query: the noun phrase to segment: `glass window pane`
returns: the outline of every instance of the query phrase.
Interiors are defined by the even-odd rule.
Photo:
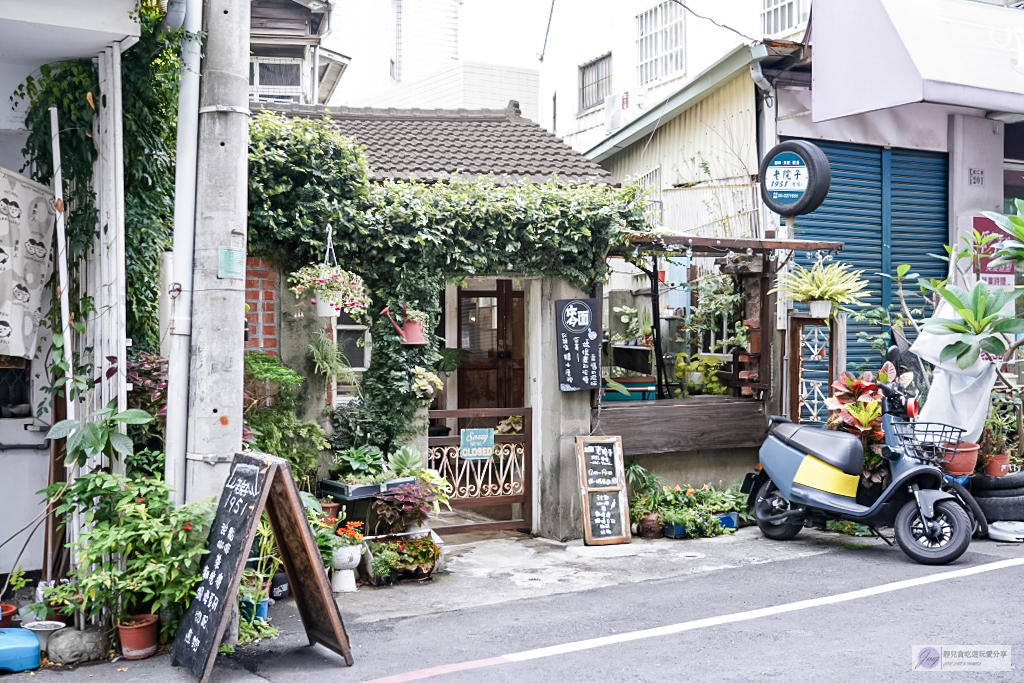
[[[460,303],[461,331],[460,348],[470,351],[470,358],[491,357],[497,355],[497,297],[462,297]]]
[[[337,336],[339,350],[348,365],[353,368],[362,368],[366,367],[366,347],[362,345],[365,335],[364,330],[356,330],[338,329]]]
[[[277,64],[261,63],[259,77],[261,86],[297,86],[301,85],[300,65],[296,63]]]

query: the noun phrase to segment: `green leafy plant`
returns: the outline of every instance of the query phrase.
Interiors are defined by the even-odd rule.
[[[826,266],[819,261],[809,269],[798,264],[792,270],[781,273],[778,277],[776,285],[769,293],[780,293],[795,301],[825,300],[830,302],[835,306],[864,306],[864,298],[870,296],[870,292],[866,291],[869,282],[862,278],[863,271],[853,270],[850,265],[842,263],[833,263]]]
[[[443,382],[432,372],[420,366],[416,366],[412,368],[412,380],[410,388],[414,396],[421,400],[432,400],[435,394],[443,389]]]
[[[450,496],[454,490],[452,484],[442,475],[436,469],[420,469],[416,474],[419,478],[422,485],[428,489],[435,499],[432,505],[433,513],[438,514],[442,505],[451,511]]]
[[[398,551],[397,544],[370,544],[371,560],[370,570],[372,575],[380,578],[387,577],[398,564]]]
[[[999,247],[988,265],[997,266],[1008,262],[1016,265],[1024,262],[1024,201],[1015,198],[1014,203],[1016,210],[1016,215],[1004,215],[996,212],[982,211],[981,214],[993,221],[1008,236],[995,246]]]
[[[457,348],[441,348],[438,352],[441,358],[436,365],[437,372],[450,373],[455,372],[461,364],[471,356],[469,350]]]
[[[172,635],[201,577],[198,570],[206,544],[206,531],[213,518],[213,506],[207,501],[179,506],[170,501],[168,484],[158,479],[131,479],[97,470],[80,477],[62,493],[62,484],[55,484],[47,490],[48,496],[57,497],[57,514],[64,519],[75,509],[82,514],[85,526],[71,547],[75,557],[75,567],[69,574],[69,582],[45,590],[47,603],[60,605],[67,615],[77,609],[109,626],[118,623],[135,609],[148,608],[163,615],[163,634]]]
[[[68,419],[61,421],[51,427],[46,438],[51,439],[67,438],[65,447],[67,463],[75,463],[82,467],[90,458],[103,455],[112,461],[120,457],[133,455],[134,444],[128,436],[117,431],[120,425],[141,425],[152,421],[153,417],[143,410],[131,408],[116,412],[116,401],[111,401],[106,408],[94,412],[86,422]]]
[[[330,469],[331,476],[341,481],[353,483],[353,477],[368,476],[375,477],[384,473],[384,456],[378,447],[365,445],[334,452]]]
[[[132,387],[127,396],[129,407],[143,410],[154,417],[153,421],[129,428],[129,432],[134,441],[157,451],[163,451],[167,401],[167,361],[154,353],[142,351],[129,356],[126,371],[126,380]]]
[[[675,376],[686,386],[686,394],[695,394],[718,395],[726,393],[727,387],[722,383],[717,374],[723,363],[721,359],[708,355],[694,354],[692,358],[685,353],[678,353],[674,367]],[[689,378],[690,373],[698,373],[702,384],[698,385]]]
[[[620,321],[627,325],[626,332],[613,334],[611,340],[619,342],[637,340],[641,342],[652,332],[652,323],[650,311],[646,308],[635,308],[627,306],[613,307],[614,312],[619,314]]]
[[[1010,351],[1002,335],[1014,335],[1024,333],[1024,320],[1006,316],[1001,310],[1024,293],[1024,289],[998,289],[990,291],[986,282],[979,279],[969,290],[950,284],[936,286],[929,284],[923,286],[938,294],[952,307],[958,318],[931,318],[923,322],[922,329],[933,334],[944,335],[954,335],[955,339],[940,352],[940,363],[956,358],[958,368],[965,369],[976,363],[982,351],[1001,358]]]
[[[395,452],[388,456],[388,468],[394,477],[399,478],[409,476],[422,469],[422,458],[417,448],[407,444]]]
[[[739,312],[743,297],[737,290],[732,276],[724,274],[711,273],[703,276],[690,284],[689,289],[695,295],[696,301],[688,310],[677,332],[676,341],[689,344],[692,356],[701,350],[704,336],[710,333],[719,333],[722,329],[723,323]],[[714,346],[718,348],[731,341],[747,343],[743,332],[737,332],[733,339],[722,340]]]

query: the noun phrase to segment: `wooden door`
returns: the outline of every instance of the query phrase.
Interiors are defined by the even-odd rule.
[[[522,407],[524,403],[525,383],[524,343],[525,311],[524,292],[513,290],[512,280],[497,280],[495,290],[459,290],[458,332],[459,348],[469,351],[469,357],[458,367],[458,409],[481,408],[505,408]]]

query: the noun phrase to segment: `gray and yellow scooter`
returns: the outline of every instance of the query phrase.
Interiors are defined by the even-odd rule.
[[[866,506],[856,502],[857,487],[863,470],[864,446],[855,435],[796,424],[784,417],[771,416],[767,436],[759,452],[760,468],[746,477],[742,491],[748,494],[757,524],[766,537],[777,540],[790,540],[805,526],[823,526],[829,520],[846,520],[863,524],[888,542],[876,527],[892,526],[899,547],[916,562],[932,565],[946,564],[959,558],[968,548],[975,524],[957,496],[942,490],[943,472],[939,465],[953,457],[964,430],[945,424],[916,422],[916,399],[908,399],[899,385],[877,384],[884,397],[882,402],[885,443],[882,454],[889,460],[893,480],[872,505]]]

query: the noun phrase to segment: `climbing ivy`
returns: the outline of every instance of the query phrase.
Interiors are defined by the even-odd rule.
[[[334,244],[340,264],[362,276],[371,294],[371,331],[374,347],[371,364],[361,383],[362,423],[374,425],[369,440],[385,450],[409,432],[419,401],[411,391],[412,367],[432,367],[439,358],[435,335],[441,294],[446,281],[510,273],[560,278],[587,290],[606,277],[606,256],[630,234],[646,232],[643,192],[637,187],[613,188],[601,185],[570,185],[554,179],[544,184],[524,182],[504,186],[489,178],[470,180],[447,178],[435,183],[389,182],[368,186],[365,160],[357,146],[334,131],[329,120],[289,120],[264,111],[250,127],[249,254],[273,260],[286,271],[321,259],[326,240],[324,226],[330,221],[334,227]],[[386,305],[399,312],[404,303],[427,314],[425,347],[404,347],[380,312]]]
[[[122,54],[122,125],[124,134],[127,332],[136,349],[153,350],[159,345],[157,305],[160,254],[170,247],[172,213],[180,32],[160,31],[163,13],[157,0],[143,0],[137,7],[141,35],[137,44]],[[95,194],[92,190],[93,166],[98,154],[92,132],[97,107],[101,105],[97,67],[89,60],[70,60],[43,66],[16,89],[10,99],[16,110],[23,109],[29,134],[24,150],[25,166],[35,180],[48,184],[53,178],[49,107],[56,104],[60,125],[61,164],[67,210],[68,261],[72,271],[88,253],[99,230]],[[82,321],[86,317],[78,278],[72,276],[69,294],[73,317]],[[59,329],[59,299],[55,297],[46,318],[53,329]]]

